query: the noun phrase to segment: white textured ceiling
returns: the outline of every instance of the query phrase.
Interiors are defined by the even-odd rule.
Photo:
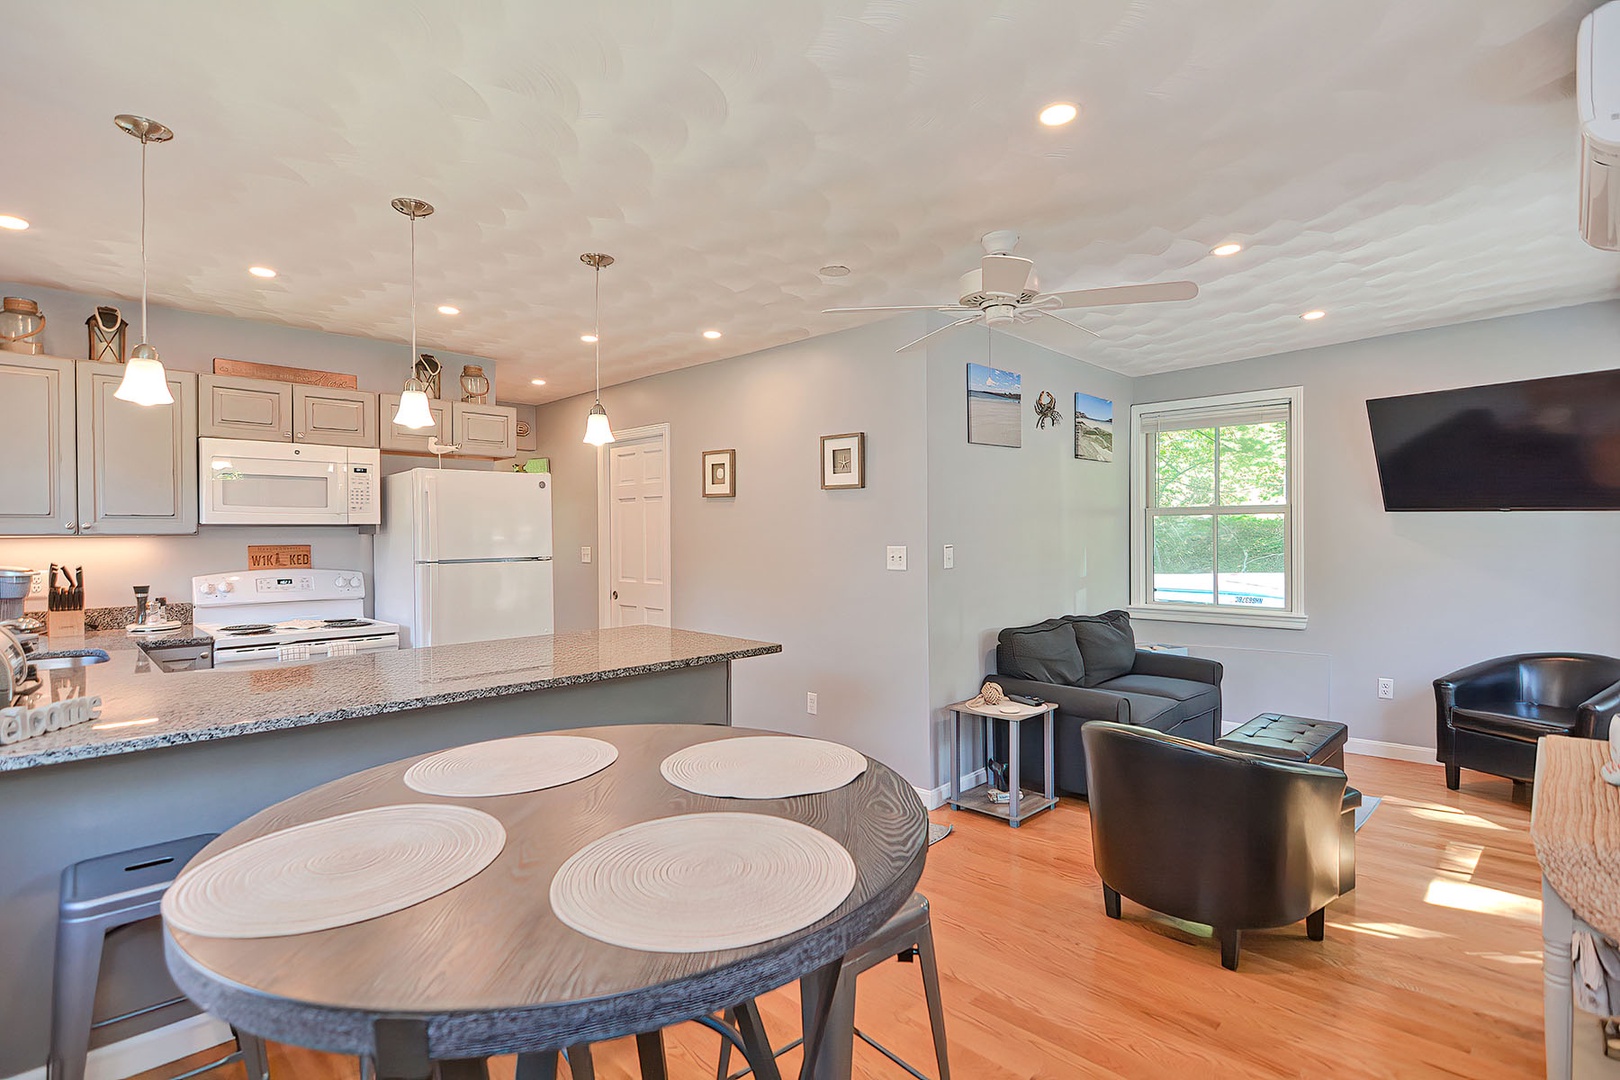
[[[1196,302],[1085,313],[1101,341],[1053,324],[1020,332],[1059,350],[1126,373],[1146,373],[1620,295],[1620,257],[1590,250],[1578,240],[1572,56],[1576,23],[1595,1],[1505,0],[502,0],[234,3],[86,0],[8,5],[0,90],[8,132],[0,211],[30,218],[33,230],[0,234],[0,278],[130,296],[136,289],[136,144],[111,125],[114,112],[143,112],[176,128],[177,140],[151,151],[151,256],[154,300],[183,308],[379,337],[406,335],[406,222],[387,205],[395,194],[428,198],[440,211],[418,227],[424,344],[498,359],[503,400],[544,401],[588,389],[591,273],[576,257],[595,248],[620,259],[604,276],[604,382],[617,382],[852,325],[825,305],[952,301],[956,276],[976,265],[982,231],[1016,228],[1049,290],[1190,277],[1204,288]],[[1065,97],[1085,106],[1077,124],[1048,130],[1033,121],[1041,104]],[[1248,247],[1233,259],[1208,258],[1208,247],[1235,238]],[[854,269],[836,284],[817,277],[826,262]],[[244,273],[257,262],[282,271],[267,284]],[[432,312],[445,301],[465,310],[454,320]],[[1329,317],[1305,324],[1296,315],[1320,306]]]

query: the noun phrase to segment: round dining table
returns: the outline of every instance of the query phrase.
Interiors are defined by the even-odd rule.
[[[671,753],[700,742],[776,734],[724,726],[669,724],[589,727],[554,733],[604,739],[619,750],[614,764],[584,779],[539,791],[490,797],[442,799],[408,788],[403,774],[424,755],[355,773],[276,804],[229,830],[198,853],[194,865],[260,836],[341,814],[396,804],[450,802],[487,811],[506,829],[506,844],[492,864],[459,886],[391,914],[316,932],[260,938],[204,937],[165,924],[166,963],[178,987],[198,1005],[237,1028],[277,1042],[368,1059],[382,1080],[483,1076],[487,1057],[520,1053],[520,1074],[541,1075],[528,1062],[554,1060],[558,1050],[637,1035],[644,1078],[663,1076],[662,1028],[690,1020],[705,1023],[733,1042],[764,1078],[777,1072],[752,999],[799,979],[811,1005],[802,1077],[813,1071],[844,954],[880,927],[914,891],[926,858],[927,813],[913,787],[888,767],[870,759],[860,777],[830,792],[779,799],[716,798],[674,787],[659,768]],[[550,883],[566,859],[594,840],[643,821],[706,812],[740,812],[788,818],[819,830],[847,849],[857,872],[852,892],[834,911],[806,928],[756,945],[708,952],[652,952],[611,945],[570,928],[551,910]]]

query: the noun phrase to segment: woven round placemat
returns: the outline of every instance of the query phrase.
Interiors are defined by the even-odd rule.
[[[445,750],[418,761],[404,772],[403,782],[412,789],[425,794],[452,797],[483,797],[516,794],[564,785],[589,776],[611,765],[619,755],[615,745],[595,738],[561,735],[527,735],[482,742]]]
[[[851,782],[864,772],[868,762],[862,754],[846,746],[818,739],[769,735],[716,740],[693,744],[668,756],[659,767],[667,782],[684,790],[715,797],[751,799],[783,798],[834,790]]]
[[[466,882],[494,861],[504,846],[506,833],[500,822],[487,813],[467,807],[441,804],[405,804],[357,811],[295,826],[253,839],[183,871],[162,899],[162,915],[172,928],[202,936],[224,938],[273,937],[307,933],[360,922],[412,906]]]
[[[757,814],[712,813],[675,816],[632,825],[586,845],[562,864],[549,889],[552,908],[563,923],[592,938],[627,948],[664,953],[702,952],[745,947],[791,934],[824,918],[850,895],[856,880],[856,866],[845,848],[822,832],[795,821]]]

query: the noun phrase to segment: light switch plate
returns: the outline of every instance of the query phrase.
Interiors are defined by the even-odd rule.
[[[950,569],[954,568],[954,544],[944,544],[943,549],[942,564],[944,569]]]
[[[806,710],[808,715],[816,715],[818,708],[818,695],[814,692],[807,692],[806,697]]]
[[[592,549],[588,546],[582,546],[580,550],[580,559],[582,564],[590,564],[592,561]]]
[[[907,548],[903,545],[888,545],[887,550],[887,569],[893,571],[903,571],[907,569]]]

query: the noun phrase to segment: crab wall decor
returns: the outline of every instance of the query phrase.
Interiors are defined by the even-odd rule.
[[[1041,391],[1038,396],[1034,405],[1034,410],[1038,418],[1037,423],[1037,429],[1044,429],[1050,421],[1055,430],[1062,418],[1056,406],[1056,399],[1049,391]]]

